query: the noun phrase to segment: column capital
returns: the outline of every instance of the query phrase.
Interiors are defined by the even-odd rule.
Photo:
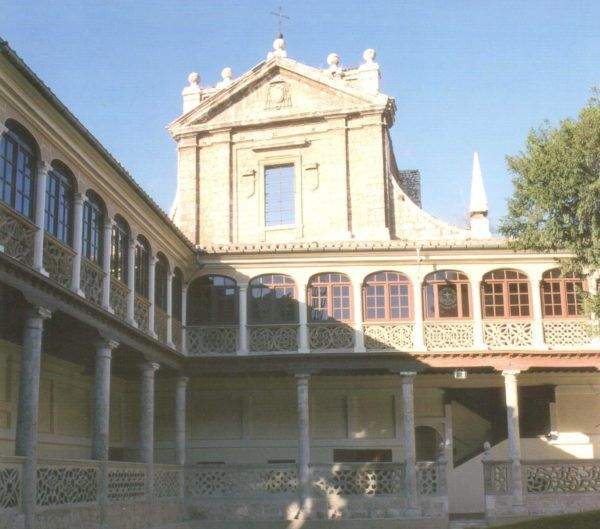
[[[73,192],[73,200],[75,205],[82,205],[83,203],[86,199],[86,195],[83,193],[79,192],[75,192],[74,194]]]
[[[173,269],[169,269],[167,272],[167,280],[171,282],[175,274],[174,273]]]
[[[37,162],[37,169],[38,173],[46,173],[50,171],[52,167],[50,162],[46,160],[40,159]]]
[[[515,377],[521,373],[521,370],[517,369],[506,369],[501,371],[501,373],[504,378],[511,378]]]
[[[403,382],[412,382],[417,375],[418,373],[415,371],[399,371],[398,373],[402,378]]]
[[[241,291],[246,291],[248,287],[248,283],[238,283],[237,286],[240,292]]]
[[[177,387],[182,388],[186,388],[189,382],[189,377],[185,376],[179,376],[176,383]]]
[[[96,346],[98,350],[98,354],[99,353],[101,349],[107,349],[111,351],[119,346],[120,344],[119,342],[111,338],[104,337],[100,337],[96,342]]]
[[[131,250],[135,250],[137,246],[137,239],[136,239],[132,237],[128,239],[128,245]]]
[[[149,258],[149,263],[150,267],[154,267],[158,261],[156,254],[152,254]]]
[[[311,375],[310,373],[295,373],[294,376],[298,385],[306,385],[310,382]]]
[[[44,320],[49,319],[52,315],[52,310],[48,308],[34,304],[30,304],[27,308],[27,318],[40,318]]]
[[[150,374],[154,377],[155,372],[159,370],[160,368],[160,364],[153,362],[144,362],[139,366],[143,374]]]
[[[105,230],[112,229],[114,222],[113,218],[109,217],[106,217],[104,221],[104,228]]]

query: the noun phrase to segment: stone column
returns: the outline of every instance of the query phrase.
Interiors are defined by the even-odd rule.
[[[308,517],[311,506],[310,460],[310,435],[309,412],[309,385],[310,375],[306,374],[295,374],[297,391],[298,425],[298,470],[300,501],[300,518]]]
[[[403,423],[403,445],[405,464],[405,470],[406,508],[408,516],[415,516],[418,512],[418,499],[417,478],[416,455],[415,423],[414,408],[414,384],[415,372],[402,372],[402,393],[403,411],[402,415]]]
[[[508,453],[511,464],[512,490],[514,507],[518,509],[524,506],[521,457],[520,432],[517,375],[521,372],[517,370],[506,370],[501,373],[504,378],[505,394],[507,413],[508,437]]]
[[[127,321],[131,326],[137,327],[137,323],[135,320],[135,273],[136,243],[135,239],[130,239],[128,249],[128,259],[127,282],[128,289],[129,289],[127,301]]]
[[[111,361],[113,349],[118,346],[118,342],[103,338],[98,342],[96,350],[94,394],[94,406],[91,459],[100,461],[100,470],[98,496],[100,516],[100,523],[102,528],[106,527],[107,521],[108,489],[109,429],[110,405]]]
[[[147,464],[147,489],[148,499],[151,499],[153,494],[154,475],[154,418],[155,384],[155,373],[159,368],[159,364],[147,362],[141,365],[141,389],[140,394],[141,398],[140,435],[140,462]]]
[[[25,457],[22,479],[22,504],[25,515],[25,529],[32,529],[34,525],[37,485],[36,462],[37,452],[38,419],[43,327],[43,322],[51,316],[51,312],[45,308],[34,306],[30,306],[27,311],[24,327],[21,358],[19,390],[15,447],[15,455]]]
[[[172,315],[172,285],[174,274],[170,269],[167,274],[167,280],[166,303],[167,320],[166,339],[167,345],[173,348],[175,348],[173,341],[173,333],[172,324],[173,320]]]
[[[354,314],[354,332],[355,336],[354,347],[354,352],[365,352],[363,325],[363,311],[362,288],[362,278],[355,278],[353,281],[353,292]]]
[[[186,395],[189,378],[181,375],[177,380],[176,386],[175,411],[176,454],[176,463],[182,466],[185,466],[186,460]]]
[[[148,315],[148,324],[149,332],[153,337],[157,337],[155,330],[155,273],[157,260],[156,256],[152,255],[149,259],[149,274],[148,297],[149,303],[150,303]]]
[[[471,281],[472,312],[473,318],[473,347],[478,350],[487,349],[487,347],[484,341],[482,313],[481,294],[481,286],[479,280]]]
[[[187,353],[187,334],[186,330],[187,320],[187,291],[188,285],[183,283],[182,287],[181,300],[181,307],[182,312],[181,316],[182,336],[182,352]]]
[[[308,318],[307,293],[307,285],[301,282],[298,286],[298,299],[299,321],[299,332],[298,353],[308,353],[310,349],[309,348]]]
[[[81,296],[85,295],[81,289],[81,274],[82,240],[83,205],[86,196],[80,193],[74,193],[73,218],[73,246],[74,254],[72,264],[72,277],[71,290]]]
[[[247,319],[247,284],[238,284],[239,299],[238,303],[239,311],[239,346],[238,355],[247,355],[249,351],[248,346]]]
[[[112,238],[112,219],[106,219],[104,225],[103,248],[102,265],[104,276],[103,275],[102,292],[102,300],[101,305],[104,309],[112,312],[110,305],[110,292],[111,270],[111,260]]]
[[[545,342],[543,326],[542,304],[541,299],[541,294],[540,290],[541,286],[541,273],[536,273],[531,275],[531,286],[532,290],[531,294],[532,310],[533,321],[532,324],[532,338],[534,347],[541,349],[547,349]]]
[[[422,292],[422,278],[420,273],[411,274],[411,280],[413,291],[413,308],[414,316],[413,339],[413,350],[422,351],[426,350],[424,339],[423,308],[422,301],[423,297]]]
[[[45,206],[47,179],[47,174],[51,169],[51,165],[43,161],[39,161],[38,165],[38,169],[35,182],[35,199],[34,208],[35,206],[34,218],[37,229],[34,240],[34,250],[33,261],[34,269],[43,275],[48,276],[48,272],[44,270],[43,263],[44,237],[45,233]]]

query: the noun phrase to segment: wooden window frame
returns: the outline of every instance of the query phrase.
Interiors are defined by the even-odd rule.
[[[353,309],[354,305],[352,284],[348,276],[344,273],[330,272],[324,272],[313,276],[310,280],[307,287],[307,299],[308,321],[311,323],[330,323],[334,322],[349,323],[353,322],[354,313]],[[334,309],[334,297],[333,290],[340,287],[348,287],[349,311],[349,317],[344,319],[334,318],[333,313]],[[326,296],[327,302],[326,313],[328,318],[324,320],[316,320],[312,318],[312,305],[313,297],[312,288],[326,288]],[[320,281],[320,277],[338,275],[346,280],[334,281]]]
[[[89,260],[101,267],[103,263],[104,229],[104,223],[106,214],[104,206],[100,199],[97,195],[88,193],[87,198],[83,204],[82,235],[82,255]]]
[[[286,274],[263,274],[252,279],[248,285],[247,297],[248,317],[248,324],[253,325],[286,324],[298,324],[299,320],[299,313],[297,299],[297,288],[296,284],[292,278]],[[292,300],[296,301],[293,316],[289,321],[283,319],[269,318],[268,321],[261,321],[254,313],[252,305],[255,298],[253,296],[253,289],[264,288],[275,292],[279,289],[292,290]],[[285,283],[279,283],[272,281],[276,277],[281,277],[290,282]],[[274,304],[269,305],[269,312],[272,317]],[[260,281],[264,278],[269,278],[272,280],[263,282]],[[262,297],[255,299],[264,299]]]
[[[53,164],[50,172],[48,173],[45,193],[44,224],[46,232],[61,243],[72,248],[73,236],[73,217],[74,179],[69,170],[62,164]]]
[[[422,294],[423,318],[427,321],[443,321],[472,320],[473,314],[471,286],[470,281],[467,275],[463,272],[456,270],[439,270],[426,275],[424,279],[421,290]],[[440,316],[439,303],[439,286],[449,284],[457,285],[457,316]],[[434,315],[428,315],[428,300],[427,287],[433,285],[433,299]],[[469,316],[463,315],[463,292],[462,285],[466,285],[467,289],[467,299],[469,311]],[[441,279],[434,278],[435,274],[450,272],[458,274],[458,279]]]
[[[123,218],[119,216],[115,218],[112,229],[111,246],[111,277],[126,284],[128,279],[129,261],[129,241],[131,236],[129,227]]]
[[[166,312],[167,310],[167,294],[168,284],[169,264],[167,260],[163,255],[158,255],[155,266],[155,306]]]
[[[385,270],[370,274],[364,279],[362,289],[363,316],[364,322],[383,322],[412,321],[414,317],[413,312],[413,301],[412,286],[408,277],[401,272],[389,271]],[[368,299],[367,288],[371,286],[377,287],[382,286],[384,289],[384,318],[368,318]],[[392,295],[390,291],[392,286],[407,286],[407,303],[408,315],[405,317],[399,317],[395,318],[390,315],[392,310],[391,303]],[[394,274],[398,276],[398,280],[391,280],[387,278],[383,280],[376,279],[376,275],[383,274]],[[398,308],[401,313],[403,306],[399,304]]]
[[[567,284],[579,285],[579,288],[584,292],[587,288],[587,283],[585,278],[571,274],[569,276],[563,277],[559,269],[555,268],[547,271],[542,275],[542,279],[540,283],[540,292],[542,315],[543,319],[555,319],[580,318],[584,317],[582,303],[575,303],[576,310],[576,314],[568,314],[568,308],[569,304],[568,299]],[[561,314],[559,315],[546,313],[547,306],[556,306],[552,303],[548,305],[545,300],[544,285],[558,285],[559,290]],[[558,276],[552,276],[550,275],[558,272]]]
[[[195,289],[202,289],[208,292],[209,297],[212,299],[214,293],[220,290],[233,289],[233,316],[228,320],[218,318],[219,313],[213,308],[217,306],[215,302],[211,301],[211,317],[203,321],[197,321],[190,315],[190,310],[194,302],[199,302],[202,300],[192,300],[188,294],[187,314],[186,325],[216,326],[225,325],[239,325],[239,288],[236,280],[228,276],[220,274],[207,274],[194,279],[188,288],[188,293],[193,294]],[[200,282],[209,280],[212,278],[221,278],[232,283],[221,285],[206,284],[194,285],[194,281]]]
[[[532,295],[530,280],[525,273],[514,269],[498,269],[485,274],[481,280],[480,289],[482,319],[487,320],[504,320],[508,319],[517,320],[529,320],[533,319]],[[528,301],[527,305],[529,314],[525,316],[523,315],[512,315],[511,311],[510,294],[509,289],[512,284],[523,285],[527,285],[527,295]],[[499,316],[495,314],[492,316],[486,316],[486,309],[487,305],[485,299],[486,294],[485,289],[485,285],[501,285],[502,291],[502,304],[504,315]],[[510,278],[506,278],[506,272],[514,272],[524,277]],[[493,275],[501,272],[505,274],[505,278],[494,278]],[[519,291],[518,296],[523,295]],[[520,302],[517,306],[523,306]]]
[[[148,300],[149,292],[149,274],[151,251],[150,245],[145,238],[138,237],[136,244],[134,270],[134,289],[136,294]]]

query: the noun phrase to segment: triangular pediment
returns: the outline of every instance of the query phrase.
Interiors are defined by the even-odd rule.
[[[286,59],[274,59],[259,65],[227,87],[213,92],[195,108],[172,123],[169,128],[174,132],[181,128],[206,126],[211,128],[220,126],[266,122],[295,117],[329,115],[335,113],[344,113],[385,107],[391,99],[382,94],[369,94],[350,86],[342,80],[333,78],[320,70]]]

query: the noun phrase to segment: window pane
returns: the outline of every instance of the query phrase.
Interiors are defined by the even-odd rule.
[[[278,166],[265,168],[264,176],[265,182],[265,222],[266,226],[273,226],[295,224],[295,218],[294,173],[294,165]]]

